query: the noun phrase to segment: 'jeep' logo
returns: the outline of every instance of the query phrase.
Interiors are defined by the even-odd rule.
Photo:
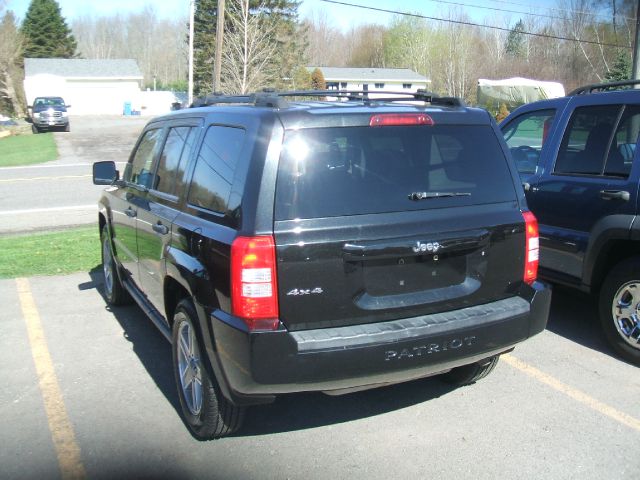
[[[441,245],[437,242],[422,243],[418,241],[415,243],[417,244],[412,247],[413,252],[417,253],[424,252],[437,252],[441,247]]]

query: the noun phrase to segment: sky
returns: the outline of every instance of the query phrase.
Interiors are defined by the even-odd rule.
[[[474,22],[491,24],[495,22],[504,27],[504,18],[511,19],[513,23],[525,13],[558,15],[559,2],[551,0],[374,0],[344,0],[344,2],[390,10],[403,11],[437,17],[441,17],[451,9],[467,13]],[[146,4],[152,4],[161,18],[188,18],[190,0],[58,0],[63,15],[69,22],[77,17],[86,15],[95,16],[111,15],[118,13],[140,12]],[[303,0],[299,9],[300,18],[306,18],[325,14],[330,24],[344,31],[361,23],[375,23],[388,25],[395,15],[324,2],[320,0]],[[23,18],[31,0],[5,0],[6,8],[13,10],[19,18]],[[485,8],[475,8],[471,5],[479,6]]]

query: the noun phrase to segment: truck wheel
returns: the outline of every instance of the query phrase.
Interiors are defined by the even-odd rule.
[[[131,302],[131,297],[123,285],[119,277],[116,264],[113,255],[109,231],[106,225],[102,229],[101,235],[102,251],[102,261],[104,280],[104,292],[107,302],[111,305],[117,306],[127,304]]]
[[[38,127],[34,124],[32,124],[32,132],[33,134],[37,134],[41,132],[40,131]]]
[[[180,403],[185,421],[194,436],[202,441],[232,434],[240,428],[244,418],[244,408],[238,407],[232,404],[222,395],[215,379],[210,376],[205,359],[201,354],[202,350],[195,327],[197,316],[193,304],[188,298],[178,304],[174,318],[172,334],[172,345],[173,367]]]
[[[617,264],[607,275],[600,291],[599,306],[599,313],[601,325],[606,338],[615,351],[624,359],[636,365],[640,365],[640,257],[635,257]]]
[[[453,385],[460,386],[470,385],[485,377],[495,369],[499,359],[499,354],[479,362],[455,368],[441,376],[442,380]]]
[[[64,130],[66,132],[70,132],[70,124],[66,124],[68,125],[65,125]]]

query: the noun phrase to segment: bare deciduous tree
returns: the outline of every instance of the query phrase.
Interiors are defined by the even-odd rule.
[[[96,59],[131,58],[136,60],[144,76],[146,85],[151,86],[156,77],[162,87],[185,81],[187,55],[185,34],[187,19],[159,19],[154,7],[147,5],[139,12],[125,15],[117,14],[111,16],[95,17],[84,16],[76,19],[71,26],[78,43],[78,51],[83,58]]]
[[[223,49],[222,82],[223,90],[227,93],[246,93],[270,85],[273,81],[276,74],[268,68],[275,53],[275,48],[273,40],[273,29],[265,22],[261,22],[260,16],[251,14],[248,0],[234,0],[229,3],[228,11],[230,26],[229,32],[225,34],[225,43]]]
[[[11,113],[21,116],[25,115],[24,107],[23,103],[20,99],[20,83],[22,79],[22,72],[18,65],[21,60],[22,46],[22,38],[17,27],[15,17],[11,11],[5,13],[0,21],[0,100],[9,106]],[[0,3],[0,12],[2,12],[3,3]]]

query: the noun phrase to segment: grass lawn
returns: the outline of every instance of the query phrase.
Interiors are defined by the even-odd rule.
[[[0,278],[7,278],[26,277],[40,275],[60,275],[83,271],[88,272],[101,264],[100,245],[99,235],[97,226],[81,227],[59,232],[0,237]]]
[[[13,166],[19,166],[47,162],[58,158],[58,151],[52,134],[51,132],[35,135],[16,135],[3,138],[0,139],[0,167]]]

